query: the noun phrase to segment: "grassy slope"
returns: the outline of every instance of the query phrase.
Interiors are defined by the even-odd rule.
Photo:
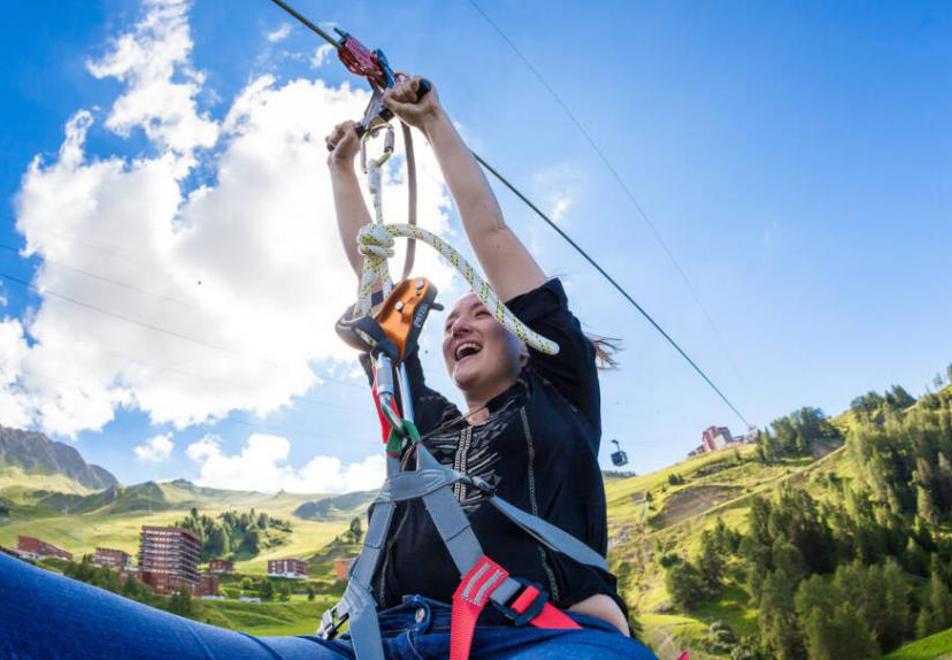
[[[298,596],[286,603],[247,603],[236,601],[201,601],[195,604],[198,620],[218,626],[246,632],[261,636],[296,635],[313,634],[320,619],[321,613],[336,602],[336,597],[318,596],[312,603]]]
[[[54,492],[87,495],[93,491],[64,475],[54,474],[26,474],[20,468],[8,466],[0,466],[0,493],[8,499],[18,503],[29,501],[33,492],[39,490],[44,490]]]
[[[710,657],[696,644],[714,620],[726,621],[740,636],[756,631],[756,610],[749,606],[746,592],[735,583],[730,582],[717,602],[708,603],[690,614],[665,612],[668,595],[664,586],[664,570],[656,560],[660,555],[670,552],[692,557],[697,551],[701,532],[713,526],[719,516],[731,527],[744,528],[750,499],[755,494],[769,494],[785,482],[808,489],[816,497],[834,497],[825,476],[830,472],[842,476],[851,474],[851,462],[846,450],[839,448],[818,459],[797,459],[774,465],[763,465],[754,461],[755,449],[750,445],[735,453],[731,449],[696,457],[654,473],[606,482],[611,543],[609,557],[627,601],[635,605],[644,628],[643,638],[664,658],[673,657],[682,649],[691,648],[693,658]],[[669,475],[684,477],[685,484],[673,486],[668,483]],[[642,502],[644,492],[652,495],[647,509]]]
[[[884,660],[940,660],[952,658],[952,628],[946,630],[908,644],[885,656]]]
[[[293,530],[286,544],[267,549],[254,558],[237,562],[236,569],[242,573],[265,574],[267,559],[285,557],[309,557],[345,530],[350,515],[360,515],[361,511],[356,510],[331,521],[305,521],[293,517],[292,513],[301,503],[322,496],[283,493],[273,494],[205,489],[181,482],[157,484],[162,498],[155,502],[156,511],[128,510],[130,498],[135,506],[144,506],[134,486],[126,490],[131,496],[84,514],[63,515],[63,511],[45,509],[28,505],[37,499],[34,494],[39,482],[43,487],[60,486],[62,492],[89,494],[88,490],[76,490],[76,485],[65,478],[50,479],[33,475],[15,475],[9,470],[5,481],[0,482],[0,495],[21,505],[14,509],[12,518],[0,527],[0,545],[15,546],[17,534],[37,536],[78,555],[94,551],[97,546],[113,547],[135,554],[137,550],[141,525],[169,525],[182,518],[193,506],[210,515],[233,509],[244,511],[253,507],[258,511],[291,521]]]
[[[740,449],[741,464],[731,449],[692,458],[654,473],[606,481],[610,540],[609,560],[619,579],[619,587],[628,602],[636,606],[644,628],[643,639],[653,647],[661,658],[676,658],[681,649],[692,649],[691,658],[710,658],[699,643],[714,620],[726,621],[739,636],[756,632],[758,612],[748,604],[747,594],[739,585],[742,578],[738,570],[717,601],[705,604],[690,614],[667,612],[668,595],[664,586],[664,568],[656,561],[662,554],[673,552],[693,558],[698,550],[701,532],[714,526],[719,516],[731,527],[745,529],[750,499],[754,494],[770,495],[784,484],[806,489],[816,499],[841,499],[841,492],[831,484],[831,476],[844,482],[856,478],[857,467],[845,447],[836,448],[822,457],[791,460],[775,465],[764,465],[755,461],[755,448],[750,446]],[[952,630],[930,639],[929,656],[907,656],[933,658],[944,652],[952,654]],[[845,433],[854,421],[848,411],[831,421]],[[683,477],[686,483],[674,487],[667,480],[673,473]],[[673,520],[664,515],[675,506],[684,513]],[[714,501],[706,495],[717,489],[724,494],[723,499]],[[652,495],[647,509],[642,500],[644,492]],[[952,396],[951,387],[942,396]]]

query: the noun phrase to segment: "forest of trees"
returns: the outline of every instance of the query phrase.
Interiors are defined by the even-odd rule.
[[[770,463],[786,457],[807,456],[812,454],[817,444],[823,442],[828,444],[843,441],[840,432],[830,424],[821,410],[817,408],[805,407],[786,416],[774,420],[770,425],[772,431],[767,429],[758,432],[757,441],[758,458],[763,462]]]
[[[291,532],[290,522],[271,516],[263,512],[256,513],[253,508],[248,512],[227,511],[213,518],[205,514],[200,514],[196,508],[192,508],[185,520],[177,521],[175,525],[189,530],[195,533],[201,541],[201,562],[232,556],[252,557],[257,555],[261,549],[275,545],[280,540],[269,535],[269,530],[276,530],[280,532]]]
[[[828,497],[813,496],[804,489],[786,485],[772,498],[752,496],[745,532],[729,528],[722,520],[701,535],[699,552],[691,559],[668,555],[662,558],[668,591],[675,606],[686,611],[717,598],[728,581],[744,589],[758,612],[758,634],[720,647],[738,659],[873,658],[906,642],[952,626],[952,541],[947,533],[952,517],[952,396],[928,395],[914,406],[904,389],[894,386],[885,396],[867,394],[854,401],[854,420],[845,442],[859,474],[846,480],[830,472],[825,477]],[[834,439],[838,434],[818,410],[805,408],[772,424],[773,434],[764,434],[758,448],[762,461],[807,454],[816,438]],[[731,635],[720,630],[722,640]]]

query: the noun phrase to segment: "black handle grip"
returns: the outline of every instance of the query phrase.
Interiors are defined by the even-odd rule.
[[[428,79],[421,78],[418,86],[417,103],[427,94],[432,90],[432,85]],[[393,119],[394,115],[390,108],[382,107],[377,116],[384,121],[388,122]],[[358,138],[362,138],[367,129],[363,125],[359,125],[355,128]],[[333,147],[328,144],[328,151],[333,151]]]

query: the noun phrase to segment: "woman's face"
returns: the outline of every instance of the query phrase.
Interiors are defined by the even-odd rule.
[[[522,365],[529,356],[525,345],[506,331],[495,319],[473,292],[461,298],[454,306],[445,322],[442,350],[449,375],[465,395],[487,399],[500,393],[515,381]]]

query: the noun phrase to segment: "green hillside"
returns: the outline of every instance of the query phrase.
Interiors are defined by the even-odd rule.
[[[952,389],[916,402],[892,394],[858,397],[851,410],[831,420],[814,421],[808,408],[781,420],[758,443],[699,456],[654,473],[606,481],[610,532],[609,557],[627,601],[635,607],[643,638],[665,659],[689,648],[692,658],[831,657],[832,639],[849,635],[855,627],[872,641],[866,652],[847,646],[838,657],[870,657],[933,629],[952,625],[952,518],[952,464]],[[909,603],[876,615],[883,604],[855,598],[847,585],[851,580],[877,591],[883,580],[891,580]],[[829,621],[810,617],[812,597],[829,599]],[[931,640],[930,652],[952,652],[952,636]],[[797,424],[821,424],[802,437],[796,437]],[[795,568],[790,576],[782,574],[788,557]],[[812,539],[798,547],[799,536]]]
[[[312,556],[346,530],[351,519],[364,513],[373,494],[362,494],[342,500],[340,496],[328,496],[283,493],[271,494],[202,488],[183,480],[161,483],[149,482],[128,487],[118,486],[97,492],[89,492],[61,475],[44,477],[38,490],[31,487],[37,483],[36,475],[15,474],[10,470],[5,481],[0,482],[0,498],[10,503],[10,518],[0,517],[0,545],[14,546],[18,534],[36,536],[78,555],[91,553],[99,546],[121,549],[134,555],[138,551],[140,529],[144,525],[172,525],[194,508],[212,516],[231,510],[252,508],[270,515],[292,521],[293,528],[284,545],[265,549],[255,557],[237,561],[236,568],[243,573],[265,574],[268,559]],[[332,499],[335,504],[326,508],[334,513],[321,519],[306,520],[293,515],[298,507]],[[60,487],[63,491],[51,493],[52,487]]]
[[[952,628],[905,645],[896,651],[885,656],[885,660],[949,660],[952,656]]]

